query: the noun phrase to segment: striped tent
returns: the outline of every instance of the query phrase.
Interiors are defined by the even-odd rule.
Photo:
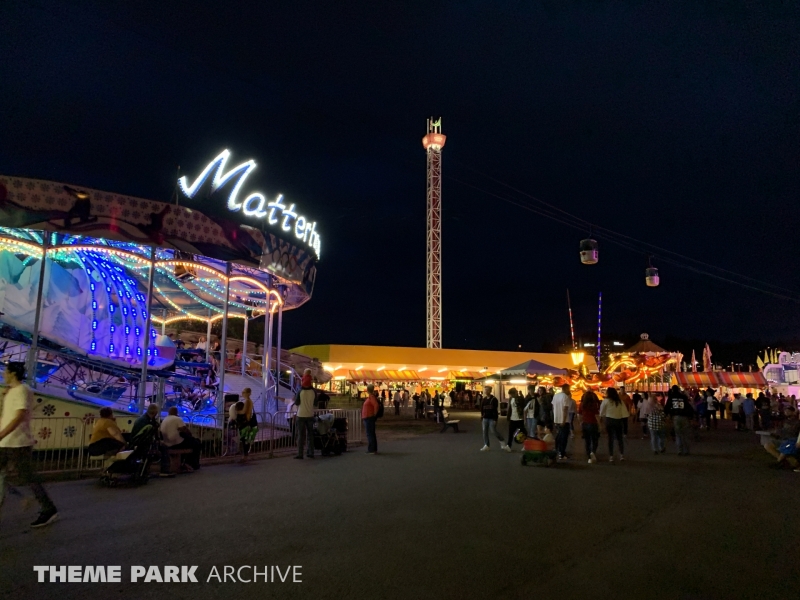
[[[482,373],[467,371],[450,371],[448,377],[449,380],[459,381],[457,380],[466,381],[475,380],[484,377],[484,374]]]
[[[351,381],[415,381],[420,379],[419,375],[414,370],[405,370],[401,371],[389,370],[374,371],[370,370],[362,370],[358,371],[350,370],[348,379]]]
[[[739,372],[711,371],[709,372],[677,372],[672,374],[672,383],[677,384],[684,388],[709,388],[725,387],[732,388],[761,388],[767,386],[767,382],[764,376],[761,372]]]

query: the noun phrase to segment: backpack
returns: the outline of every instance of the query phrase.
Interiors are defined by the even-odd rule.
[[[377,398],[378,408],[375,418],[382,418],[384,415],[384,403],[382,398]]]

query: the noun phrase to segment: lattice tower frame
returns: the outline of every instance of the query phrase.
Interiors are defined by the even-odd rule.
[[[426,287],[427,297],[426,320],[426,348],[442,349],[442,265],[441,261],[442,249],[442,194],[441,169],[442,151],[446,138],[441,132],[441,118],[435,121],[431,117],[428,121],[428,132],[422,141],[427,153],[427,252]]]
[[[427,186],[427,348],[442,348],[441,326],[442,322],[441,257],[442,250],[441,227],[441,149],[428,148],[427,164],[428,177]]]

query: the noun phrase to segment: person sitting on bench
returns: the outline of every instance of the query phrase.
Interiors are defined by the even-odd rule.
[[[127,444],[116,422],[111,409],[107,407],[100,408],[100,418],[95,421],[92,432],[88,449],[89,456],[114,455]]]
[[[200,441],[192,436],[184,421],[178,415],[178,408],[173,406],[169,408],[168,415],[161,423],[160,430],[166,451],[162,452],[161,469],[163,474],[169,472],[169,453],[173,450],[191,450],[184,462],[184,471],[190,472],[200,468],[199,460],[201,445]]]

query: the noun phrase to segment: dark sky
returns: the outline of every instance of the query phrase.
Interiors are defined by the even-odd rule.
[[[538,349],[544,341],[567,340],[566,288],[571,289],[577,332],[590,340],[595,334],[597,292],[604,294],[604,327],[610,331],[723,339],[795,337],[800,331],[800,305],[662,263],[660,288],[645,288],[646,249],[631,251],[601,241],[601,262],[592,268],[579,264],[578,241],[586,234],[466,186],[461,181],[508,198],[514,194],[481,172],[600,226],[800,293],[798,200],[800,157],[800,10],[796,2],[419,2],[85,2],[65,3],[6,0],[0,7],[0,173],[60,181],[154,199],[169,200],[178,164],[190,177],[227,146],[235,159],[254,158],[260,165],[248,181],[249,189],[283,193],[319,222],[324,243],[314,298],[285,319],[285,344],[352,343],[423,346],[425,342],[425,155],[420,141],[429,115],[443,116],[444,150],[443,339],[447,348]]]

